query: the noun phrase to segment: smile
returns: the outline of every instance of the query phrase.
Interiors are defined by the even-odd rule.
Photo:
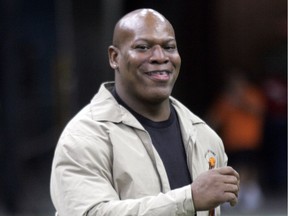
[[[169,80],[171,72],[170,71],[162,70],[160,71],[153,71],[145,73],[147,75],[154,80],[159,81],[165,81]]]

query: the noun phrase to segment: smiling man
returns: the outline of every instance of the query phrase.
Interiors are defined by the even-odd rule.
[[[179,73],[181,63],[181,59],[178,53],[175,38],[174,31],[170,23],[161,15],[150,10],[142,10],[130,13],[118,22],[115,28],[113,40],[113,46],[109,47],[110,64],[115,70],[115,82],[116,90],[119,95],[125,102],[131,108],[144,116],[153,120],[165,120],[170,116],[169,97]]]
[[[176,215],[220,215],[220,203],[229,202],[232,206],[236,204],[239,188],[239,174],[232,168],[227,166],[227,159],[221,139],[199,118],[178,101],[170,95],[179,73],[181,62],[173,27],[165,17],[152,9],[141,9],[129,13],[119,20],[114,29],[113,44],[108,48],[109,62],[115,73],[115,82],[103,83],[89,105],[82,109],[68,124],[61,135],[56,149],[52,167],[51,180],[51,192],[52,200],[57,211],[60,216],[86,215],[97,216],[111,215],[115,216],[124,215],[158,216]]]

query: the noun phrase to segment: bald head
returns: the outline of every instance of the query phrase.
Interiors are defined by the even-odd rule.
[[[145,28],[147,31],[147,27],[160,32],[164,30],[170,32],[173,36],[174,34],[174,30],[171,24],[170,23],[163,15],[156,11],[152,9],[139,9],[131,12],[127,14],[119,20],[115,26],[114,30],[113,39],[113,45],[117,47],[121,46],[122,41],[126,39],[127,39],[127,33],[132,33],[135,31],[142,30]]]

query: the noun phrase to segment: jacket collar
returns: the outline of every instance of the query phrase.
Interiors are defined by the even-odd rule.
[[[91,101],[90,106],[92,117],[93,120],[98,121],[119,123],[121,122],[128,125],[141,129],[143,129],[142,125],[138,122],[134,116],[124,107],[118,103],[112,94],[111,91],[114,87],[114,82],[106,82],[101,85],[99,90],[97,94],[93,97]]]
[[[180,127],[182,132],[183,141],[185,142],[185,141],[189,142],[190,138],[194,144],[196,141],[197,131],[195,126],[198,124],[202,124],[205,122],[197,116],[192,113],[189,109],[180,102],[174,98],[172,97],[170,97],[170,99],[178,115]]]
[[[144,129],[140,123],[136,119],[127,109],[119,104],[118,103],[110,91],[114,88],[114,82],[106,82],[101,85],[99,90],[97,94],[93,98],[90,103],[91,107],[92,119],[99,121],[108,121],[116,123],[123,123],[140,129]],[[184,122],[184,127],[188,119],[190,124],[191,122],[193,125],[201,123],[205,123],[200,118],[193,114],[182,104],[177,100],[171,96],[170,99],[178,114],[180,122]]]

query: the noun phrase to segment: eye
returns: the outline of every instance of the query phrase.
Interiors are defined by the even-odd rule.
[[[166,45],[168,46],[164,46],[164,49],[168,51],[172,51],[176,50],[176,45]]]
[[[150,47],[146,44],[138,44],[140,45],[136,45],[135,47],[137,50],[144,51],[148,50]]]

